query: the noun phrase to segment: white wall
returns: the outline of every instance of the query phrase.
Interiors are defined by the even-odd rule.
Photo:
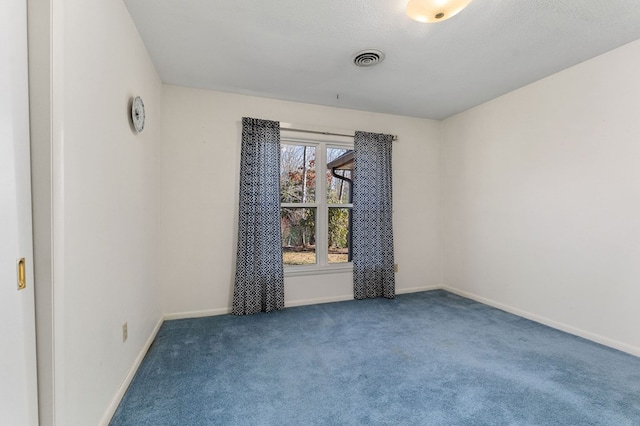
[[[52,65],[53,121],[53,257],[54,285],[56,425],[93,425],[108,419],[114,397],[162,316],[157,270],[160,129],[161,117],[161,82],[122,1],[55,0],[53,4],[53,61]],[[143,97],[147,111],[147,126],[141,135],[134,134],[128,120],[128,102],[135,94]],[[121,338],[121,325],[128,321],[129,337],[125,344]]]
[[[400,140],[393,145],[395,250],[399,271],[396,276],[399,293],[441,285],[441,270],[439,224],[439,123],[435,121],[372,113],[171,86],[165,86],[163,92],[161,238],[161,265],[160,274],[164,295],[164,312],[171,315],[224,313],[230,309],[235,267],[240,141],[241,137],[240,122],[243,116],[268,119],[297,124],[398,134]],[[287,305],[353,298],[351,273],[327,275],[285,278],[285,299]]]
[[[442,150],[444,271],[444,284],[457,291],[618,348],[640,355],[640,308],[640,149],[640,42],[639,40],[444,121]]]

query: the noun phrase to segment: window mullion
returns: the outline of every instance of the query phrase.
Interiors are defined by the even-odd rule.
[[[312,203],[280,203],[281,207],[286,208],[317,208],[319,207],[318,203]]]
[[[316,236],[316,252],[319,265],[328,265],[328,212],[326,206],[326,166],[327,162],[326,149],[326,144],[320,142],[317,157],[319,160],[316,164],[317,175],[316,180],[316,200],[320,206],[317,211]]]

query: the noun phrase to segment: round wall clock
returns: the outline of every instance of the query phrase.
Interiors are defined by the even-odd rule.
[[[138,96],[133,99],[131,109],[131,114],[132,122],[136,132],[140,133],[144,130],[145,120],[145,109],[144,104],[141,98]]]

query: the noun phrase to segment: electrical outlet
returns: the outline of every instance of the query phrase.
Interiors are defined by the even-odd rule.
[[[122,341],[124,342],[127,340],[128,336],[128,325],[126,321],[122,326]]]
[[[394,264],[394,272],[396,272],[397,274],[398,270],[398,264]]]

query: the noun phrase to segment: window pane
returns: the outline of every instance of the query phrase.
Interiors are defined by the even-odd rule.
[[[329,208],[328,215],[328,263],[343,263],[351,261],[350,248],[350,220],[351,208]]]
[[[285,203],[302,202],[315,202],[315,176],[316,148],[312,146],[281,144],[280,172],[281,202]]]
[[[327,148],[327,202],[332,204],[345,203],[351,203],[350,195],[351,189],[351,182],[353,171],[353,150],[338,148]],[[336,175],[341,176],[343,179],[336,177],[332,172],[332,168]]]
[[[315,224],[316,220],[316,208],[281,208],[281,226],[283,249],[283,263],[286,265],[293,265],[316,264],[315,242],[316,230]]]

